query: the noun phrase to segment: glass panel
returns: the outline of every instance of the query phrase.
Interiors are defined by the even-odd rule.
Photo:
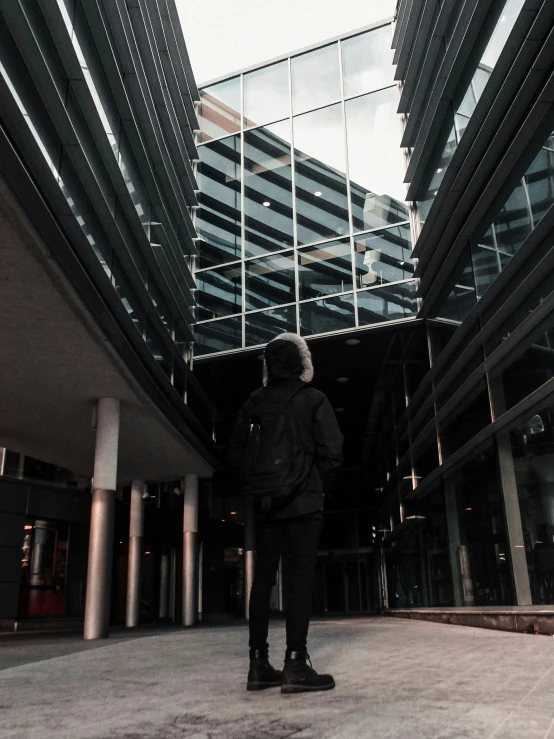
[[[284,118],[290,115],[288,61],[285,61],[254,71],[244,75],[244,123],[245,127],[255,126]]]
[[[511,194],[493,225],[498,247],[510,253],[515,253],[533,229],[532,217],[528,205],[526,190],[523,181]]]
[[[299,245],[319,240],[347,234],[349,230],[344,138],[344,134],[341,105],[335,105],[298,117],[294,119],[294,129],[296,185],[297,235]]]
[[[206,88],[200,91],[201,101],[198,117],[201,131],[200,142],[208,141],[240,130],[240,76]]]
[[[169,308],[165,300],[162,296],[162,294],[151,274],[150,273],[148,280],[148,291],[154,305],[167,330],[171,332],[173,328],[174,317],[170,312]]]
[[[422,205],[420,214],[423,222],[426,218],[434,200],[434,196],[443,180],[446,171],[480,98],[524,4],[524,0],[507,0],[493,33],[471,81],[461,98],[454,101],[454,106],[450,111],[450,116],[455,125],[446,144],[441,143],[438,149],[439,153],[428,173],[428,180],[433,180],[427,188],[427,192],[421,197]]]
[[[525,181],[532,214],[534,228],[537,225],[554,201],[554,153],[551,149],[543,148],[539,153],[532,164],[527,171],[525,177]],[[550,138],[547,144],[551,143]]]
[[[202,240],[200,244],[200,268],[232,261],[241,257],[241,210],[240,153],[240,136],[235,136],[199,147],[198,184],[200,189],[199,200],[200,206],[196,214],[196,228],[198,235]]]
[[[526,550],[533,605],[554,604],[554,483],[552,479],[552,470],[554,466],[554,409],[549,407],[536,414],[531,415],[512,432],[511,437],[518,496],[520,505],[524,544]]]
[[[145,312],[144,307],[136,294],[121,265],[118,258],[114,255],[112,263],[112,283],[124,306],[139,332],[142,336],[144,330]]]
[[[244,133],[245,223],[245,257],[254,256],[292,246],[294,241],[292,195],[290,120]]]
[[[364,325],[413,317],[417,314],[417,302],[416,298],[417,286],[415,280],[391,285],[384,287],[358,292],[357,296],[358,302],[358,317],[360,325]]]
[[[298,250],[299,276],[299,299],[302,300],[340,292],[345,292],[352,289],[352,267],[350,238],[340,240]]]
[[[391,25],[383,27],[346,40],[342,42],[343,79],[344,83],[344,96],[348,97],[368,92],[394,84],[394,73],[393,60],[394,52],[391,47],[392,36]]]
[[[245,266],[246,292],[246,310],[254,310],[263,307],[289,303],[295,299],[295,286],[294,253],[285,254],[248,261]]]
[[[300,332],[304,336],[355,328],[354,294],[350,294],[300,304]]]
[[[246,345],[248,346],[268,343],[272,339],[279,334],[286,332],[296,333],[297,329],[296,320],[296,305],[285,306],[267,311],[252,313],[247,315],[245,319]]]
[[[505,522],[496,451],[491,443],[488,448],[479,453],[458,471],[454,475],[454,490],[455,494],[454,507],[458,512],[459,542],[464,561],[465,575],[464,591],[469,600],[472,595],[476,606],[503,605],[514,604],[511,575],[509,546],[507,544]]]
[[[346,119],[348,139],[348,152],[354,231],[366,230],[406,220],[409,216],[408,206],[404,202],[406,191],[403,181],[405,174],[405,166],[400,144],[402,136],[400,117],[397,113],[398,95],[396,88],[389,88],[384,90],[346,102]]]
[[[194,325],[195,343],[195,356],[198,356],[218,352],[239,349],[242,345],[242,317],[240,316],[228,319],[213,321],[203,324]]]
[[[354,245],[356,268],[356,288],[364,288],[379,284],[407,279],[413,276],[414,268],[411,256],[412,250],[410,225],[405,225],[354,237]]]
[[[291,63],[293,105],[293,113],[300,113],[339,100],[341,96],[340,85],[340,76],[338,50],[338,45],[336,43],[293,58]]]
[[[172,360],[170,351],[162,341],[160,337],[148,318],[146,319],[145,336],[146,342],[152,354],[167,377],[171,377],[171,366]]]
[[[241,271],[241,263],[225,267],[196,273],[196,278],[198,289],[197,293],[198,311],[199,320],[204,320],[240,312],[242,304]]]

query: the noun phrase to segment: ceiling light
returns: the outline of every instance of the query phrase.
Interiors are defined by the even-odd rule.
[[[271,205],[270,201],[265,201],[262,203],[264,207],[269,207]]]
[[[313,194],[317,197],[318,197],[322,196],[322,192],[321,191],[317,191]]]
[[[353,346],[360,344],[360,340],[355,338],[350,338],[352,339],[348,339],[344,342],[348,345]]]
[[[343,384],[349,382],[350,378],[346,377],[340,377],[336,379],[337,382]]]
[[[468,511],[472,511],[472,508],[470,507],[466,507],[465,510]]]

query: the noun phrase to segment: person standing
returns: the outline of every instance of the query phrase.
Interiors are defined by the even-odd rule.
[[[239,411],[229,448],[229,465],[239,475],[244,494],[254,504],[256,519],[256,558],[249,610],[249,633],[250,665],[247,683],[247,690],[259,690],[280,685],[282,694],[333,689],[335,685],[332,675],[320,675],[312,668],[307,649],[307,638],[311,612],[314,575],[319,538],[323,527],[324,495],[342,462],[342,436],[331,405],[325,395],[310,385],[314,373],[310,350],[305,340],[296,334],[286,333],[276,337],[265,347],[263,387],[254,392]],[[283,671],[275,670],[269,662],[267,643],[271,592],[275,583],[280,557],[285,545],[288,556],[288,581],[286,623],[287,646]]]

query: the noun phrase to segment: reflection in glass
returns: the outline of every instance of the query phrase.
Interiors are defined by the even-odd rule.
[[[352,294],[338,296],[321,300],[311,301],[300,304],[300,331],[303,336],[312,335],[342,330],[355,327],[354,295]]]
[[[342,41],[342,53],[344,92],[345,98],[369,92],[394,84],[393,51],[391,47],[391,26],[388,25]]]
[[[286,332],[296,333],[297,329],[296,320],[296,305],[291,305],[263,311],[247,314],[245,320],[245,338],[247,346],[262,344],[266,344],[279,334]]]
[[[346,292],[352,290],[352,267],[350,238],[303,248],[298,251],[299,275],[299,299],[302,300],[340,292]]]
[[[551,472],[554,464],[554,410],[551,406],[537,413],[531,414],[511,433],[512,449],[519,502],[520,506],[524,542],[533,602],[534,605],[554,604],[554,483]],[[533,371],[532,357],[527,369],[530,375]],[[549,373],[551,377],[553,361],[550,361]]]
[[[200,206],[196,214],[196,229],[200,239],[200,269],[241,258],[241,208],[240,155],[240,136],[234,136],[199,147],[198,184],[200,189],[199,200]]]
[[[236,264],[216,269],[203,271],[196,274],[198,290],[197,295],[198,317],[201,321],[240,312],[242,304],[241,287],[241,263]]]
[[[208,322],[194,325],[195,345],[195,355],[198,356],[212,353],[238,349],[242,347],[242,317],[238,316],[232,318]]]
[[[171,367],[172,361],[171,354],[169,350],[162,341],[157,332],[148,318],[146,318],[145,331],[145,338],[147,345],[158,364],[167,377],[171,377]]]
[[[244,123],[245,127],[257,126],[284,118],[290,115],[288,61],[285,61],[254,71],[244,75]]]
[[[414,268],[411,255],[412,251],[410,225],[404,225],[357,236],[354,239],[354,245],[356,268],[356,287],[360,288],[407,279],[413,276]]]
[[[253,256],[293,246],[294,235],[293,224],[290,130],[290,122],[286,121],[244,133],[245,223],[245,257]]]
[[[291,62],[293,109],[294,115],[339,100],[341,96],[338,46],[336,43],[293,58]]]
[[[411,281],[358,292],[357,296],[358,304],[358,317],[360,325],[364,325],[409,318],[417,315],[417,303],[416,296],[417,286],[415,281]]]
[[[533,229],[532,215],[529,211],[525,184],[522,180],[511,194],[501,210],[493,225],[498,247],[511,254],[515,253]]]
[[[118,258],[114,255],[112,263],[112,283],[124,306],[138,331],[142,336],[144,329],[144,324],[146,313],[144,308],[129,280]]]
[[[404,201],[406,192],[403,182],[405,171],[403,156],[400,144],[402,136],[400,118],[397,113],[398,95],[396,88],[388,88],[346,102],[346,119],[348,142],[348,155],[354,231],[366,230],[408,219],[408,209]]]
[[[418,199],[419,203],[418,209],[421,221],[425,221],[434,200],[434,196],[444,178],[447,169],[481,97],[488,81],[524,4],[524,0],[507,0],[488,44],[470,83],[467,89],[461,98],[453,101],[454,105],[450,112],[450,116],[454,123],[454,127],[446,143],[439,145],[437,158],[430,169],[427,176],[431,182],[425,187],[426,192]]]
[[[200,142],[202,143],[240,130],[240,77],[236,77],[204,89],[200,91],[201,101],[199,112],[200,136]]]
[[[296,186],[297,235],[299,245],[324,239],[348,234],[349,228],[343,121],[341,105],[336,105],[296,117],[293,122],[294,130]]]
[[[246,295],[246,310],[253,310],[274,305],[289,303],[295,300],[295,283],[294,256],[291,252],[284,255],[279,255],[248,261],[245,265]]]
[[[480,299],[486,290],[495,279],[510,260],[511,256],[500,251],[494,246],[492,226],[481,241],[493,242],[492,248],[480,244],[472,247],[472,256],[477,299]]]
[[[464,268],[456,283],[438,311],[438,316],[443,318],[461,323],[465,318],[476,302],[476,294],[474,281],[473,266],[471,259],[471,255],[467,249],[465,257],[467,260]]]

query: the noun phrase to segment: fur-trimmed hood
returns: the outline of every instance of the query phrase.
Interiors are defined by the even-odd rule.
[[[311,353],[306,341],[296,333],[283,333],[271,341],[266,347],[264,352],[263,381],[265,387],[269,381],[276,379],[288,379],[296,377],[307,383],[312,381],[314,372]]]

